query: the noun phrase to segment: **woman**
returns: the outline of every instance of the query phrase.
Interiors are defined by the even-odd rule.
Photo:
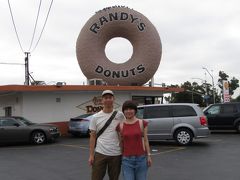
[[[119,133],[120,140],[122,149],[122,171],[124,180],[146,180],[147,176],[147,171],[148,167],[150,167],[152,163],[150,149],[148,140],[147,135],[147,128],[148,122],[140,119],[136,118],[137,109],[137,105],[132,101],[125,101],[122,107],[122,110],[126,118],[123,123],[119,123],[116,129]]]

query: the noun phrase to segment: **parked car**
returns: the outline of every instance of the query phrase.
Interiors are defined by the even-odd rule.
[[[40,145],[41,144],[43,144],[47,142],[53,141],[60,136],[60,133],[57,127],[53,125],[47,124],[37,124],[30,121],[23,117],[16,116],[12,116],[10,117],[0,117],[0,143],[24,142],[28,142]]]
[[[238,132],[240,132],[240,103],[238,102],[234,102],[230,103],[223,103],[213,104],[208,107],[204,110],[204,114],[207,116],[209,128],[211,130],[235,130]]]
[[[89,135],[89,126],[91,119],[92,121],[93,114],[83,114],[81,115],[70,119],[69,124],[69,129],[68,131],[71,135],[76,136],[84,135],[87,136]]]
[[[206,137],[210,134],[207,123],[207,119],[203,113],[201,109],[197,104],[185,103],[175,103],[171,104],[158,104],[146,105],[138,106],[138,110],[137,117],[143,119],[147,120],[149,122],[148,129],[148,135],[149,141],[153,141],[166,140],[174,139],[179,145],[187,145],[191,143],[194,138],[201,138]]]

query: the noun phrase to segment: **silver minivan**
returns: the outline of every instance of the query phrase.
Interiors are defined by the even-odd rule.
[[[194,138],[200,138],[207,137],[210,133],[208,126],[207,119],[198,104],[188,103],[174,103],[170,104],[155,104],[138,106],[137,117],[143,119],[147,120],[149,122],[148,127],[148,135],[149,141],[153,141],[166,140],[174,139],[179,145],[187,145],[191,143]]]

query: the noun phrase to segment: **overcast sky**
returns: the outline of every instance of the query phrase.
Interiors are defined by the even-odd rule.
[[[76,57],[75,49],[76,41],[81,29],[89,18],[95,14],[95,12],[109,6],[122,5],[129,7],[143,14],[154,24],[158,31],[162,42],[162,57],[160,65],[155,75],[155,83],[177,84],[187,81],[193,82],[195,78],[205,79],[211,84],[211,78],[202,67],[206,67],[213,75],[216,85],[218,77],[218,72],[221,70],[228,74],[230,78],[235,77],[240,80],[239,60],[240,56],[240,0],[164,0],[82,0],[78,1],[60,0],[54,0],[51,11],[41,39],[35,50],[31,53],[30,62],[30,71],[35,80],[40,80],[44,81],[48,84],[53,84],[59,81],[63,81],[69,84],[81,84],[86,83],[86,79],[79,66]],[[24,63],[24,54],[19,46],[13,26],[7,0],[0,0],[0,63]],[[39,3],[37,0],[10,0],[13,14],[19,37],[24,51],[28,51],[30,46],[32,36]],[[24,84],[24,65],[10,65],[0,64],[0,85],[13,84]],[[110,57],[122,59],[127,58],[121,54],[131,54],[125,41],[116,41],[110,44],[108,51]],[[43,0],[39,17],[35,40],[33,43],[33,48],[36,43],[43,25],[51,0]],[[201,83],[201,80],[195,79],[196,82]]]

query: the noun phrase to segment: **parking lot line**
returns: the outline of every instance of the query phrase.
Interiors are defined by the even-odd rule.
[[[186,147],[177,147],[173,146],[170,148],[175,148],[173,149],[167,150],[156,153],[152,153],[153,156],[163,154],[169,153],[182,150],[186,149]],[[89,150],[89,147],[85,146],[81,146],[72,144],[58,144],[58,145],[67,147],[76,148],[82,149]]]
[[[68,147],[78,148],[83,149],[89,150],[89,148],[85,146],[74,145],[70,144],[59,144],[57,145]]]
[[[55,144],[46,144],[44,145],[32,145],[18,146],[0,146],[0,151],[1,149],[1,148],[5,150],[16,150],[20,149],[27,150],[32,150],[34,148],[38,148],[47,147],[58,146]]]
[[[201,141],[202,140],[198,140],[198,142],[220,142],[224,140],[222,139],[204,139]]]
[[[152,153],[152,156],[164,154],[173,152],[183,150],[187,148],[185,147],[177,147],[177,148],[169,150],[164,151],[157,153]]]

